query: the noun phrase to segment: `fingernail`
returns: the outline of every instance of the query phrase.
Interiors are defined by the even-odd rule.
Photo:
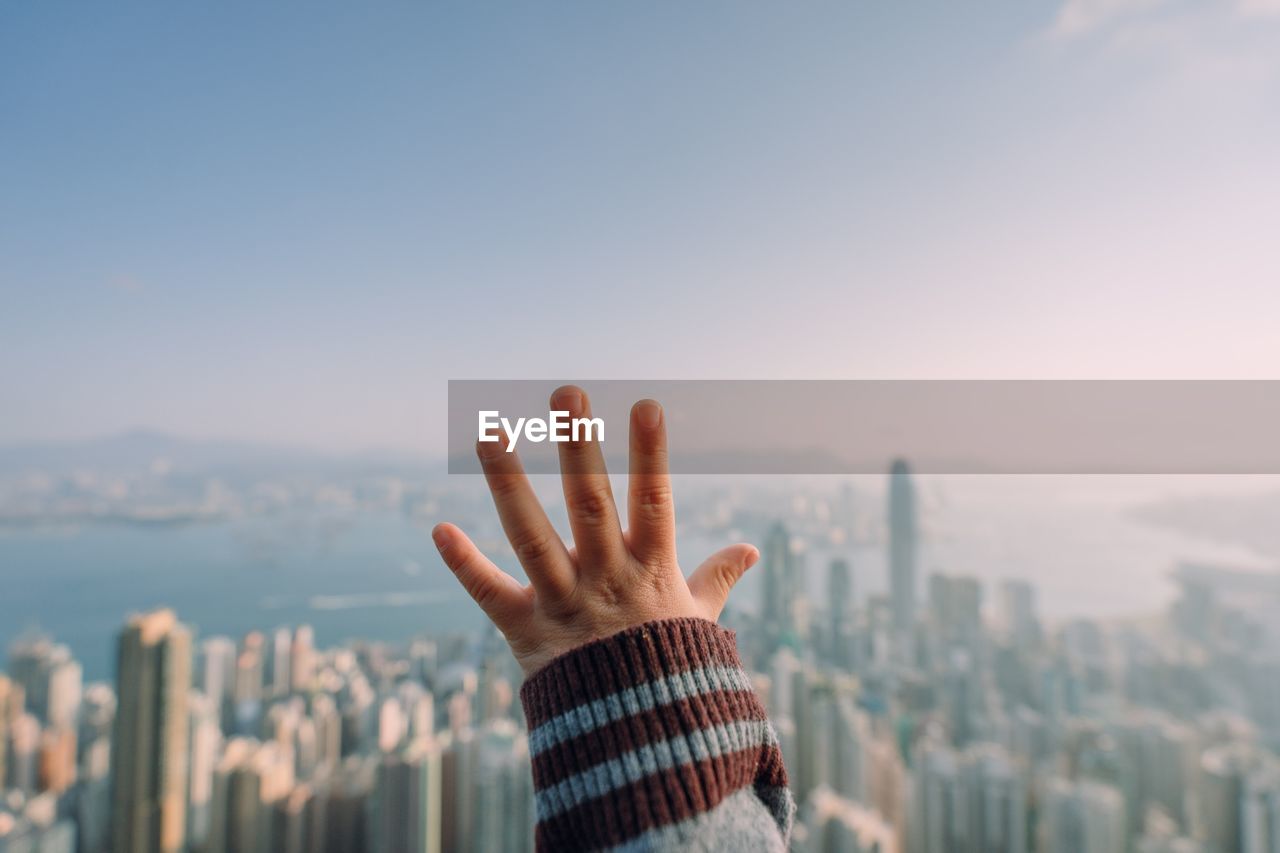
[[[555,395],[554,404],[558,410],[568,411],[572,414],[580,414],[583,410],[583,402],[581,392],[575,388],[569,387],[557,391]]]
[[[662,408],[656,401],[646,400],[637,404],[636,411],[637,420],[642,427],[651,429],[657,427],[661,421],[662,413]]]
[[[432,531],[432,538],[438,549],[443,549],[446,539],[443,527],[438,524]]]
[[[496,441],[480,442],[479,440],[476,445],[476,450],[478,457],[482,460],[489,460],[499,457],[505,450],[507,442],[505,436],[498,435]]]

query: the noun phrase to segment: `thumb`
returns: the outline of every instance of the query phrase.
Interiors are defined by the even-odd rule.
[[[714,621],[722,611],[732,588],[742,576],[759,559],[759,550],[748,544],[737,544],[725,548],[712,555],[692,573],[688,581],[690,591],[709,619]]]

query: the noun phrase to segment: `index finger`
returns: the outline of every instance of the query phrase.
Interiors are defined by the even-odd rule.
[[[477,452],[505,534],[535,589],[542,594],[560,597],[573,587],[575,579],[573,565],[563,541],[552,525],[534,491],[516,453],[508,450],[505,439],[490,443],[477,443]]]

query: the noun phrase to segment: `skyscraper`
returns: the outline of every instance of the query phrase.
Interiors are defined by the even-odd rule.
[[[843,797],[826,787],[819,787],[813,791],[806,803],[803,816],[803,822],[810,840],[809,849],[833,853],[899,853],[896,832],[878,813],[853,800]]]
[[[1059,778],[1048,781],[1044,791],[1040,849],[1047,853],[1123,853],[1127,848],[1125,805],[1123,795],[1116,788],[1091,781],[1073,782]]]
[[[764,573],[762,614],[770,652],[785,643],[793,644],[799,641],[800,625],[799,610],[802,606],[803,588],[799,558],[793,553],[790,535],[784,523],[776,522],[770,528],[765,538],[763,555]]]
[[[200,646],[199,686],[203,694],[211,704],[223,731],[231,730],[234,717],[232,694],[236,676],[237,650],[234,641],[228,637],[214,636],[203,640]]]
[[[291,664],[293,633],[290,629],[282,627],[277,629],[272,633],[265,663],[264,684],[266,694],[271,697],[287,696],[291,689]]]
[[[909,465],[905,460],[897,459],[891,465],[888,501],[888,522],[889,526],[888,557],[893,625],[894,659],[901,663],[909,662],[912,657],[912,639],[914,630],[916,609],[917,539],[916,498]]]
[[[80,664],[74,660],[68,647],[38,637],[17,642],[9,650],[9,674],[25,689],[26,707],[42,724],[60,727],[72,727],[80,704],[82,688],[82,670]]]
[[[22,713],[24,703],[22,687],[5,676],[0,674],[0,785],[4,785],[8,775],[8,742],[12,724]]]
[[[111,753],[112,777],[112,853],[176,853],[184,848],[186,823],[185,807],[187,774],[188,692],[191,681],[191,636],[170,609],[132,617],[118,638],[117,691],[119,702]]]
[[[378,766],[374,793],[371,799],[368,829],[370,850],[376,853],[440,853],[442,837],[442,754],[438,744],[426,737],[409,744],[403,751],[383,756]]]
[[[853,649],[852,623],[854,606],[853,599],[853,581],[852,570],[848,561],[843,559],[834,559],[830,564],[828,578],[829,638],[831,661],[844,669],[850,668],[854,660]]]
[[[281,846],[273,843],[273,832],[277,806],[290,794],[296,782],[290,752],[275,741],[262,743],[250,738],[237,738],[229,741],[213,777],[211,804],[209,840],[205,849],[211,853],[251,853],[255,851],[278,850]]]
[[[1026,815],[1026,792],[1010,757],[1002,747],[984,743],[958,754],[943,743],[926,739],[921,745],[912,775],[911,798],[912,818],[908,833],[910,853],[1025,853],[1027,848]]]
[[[311,686],[314,676],[315,666],[314,633],[310,625],[300,625],[294,632],[290,652],[290,679],[292,692],[299,693],[307,691]]]
[[[1004,629],[1008,638],[1014,645],[1028,649],[1038,646],[1042,638],[1041,628],[1036,611],[1036,601],[1035,588],[1025,580],[1008,579],[1001,583],[1000,590],[1001,612]]]
[[[959,648],[976,657],[980,655],[983,640],[982,605],[982,589],[978,580],[973,577],[932,574],[929,580],[929,617],[931,632],[938,646],[934,651],[937,658],[945,655],[947,651]]]

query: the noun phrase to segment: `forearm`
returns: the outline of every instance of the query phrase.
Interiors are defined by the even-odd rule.
[[[794,808],[775,734],[738,658],[732,634],[704,619],[682,618],[648,623],[562,655],[528,680],[520,693],[529,722],[540,850],[623,849],[649,850],[684,849],[784,850]]]

